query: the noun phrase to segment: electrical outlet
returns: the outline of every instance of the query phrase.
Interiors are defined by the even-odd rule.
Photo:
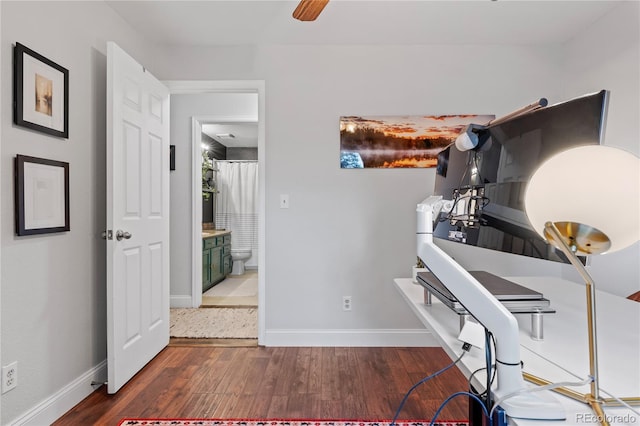
[[[352,307],[352,300],[351,296],[343,296],[343,311],[351,311]]]
[[[17,372],[18,365],[17,361],[16,361],[6,366],[2,366],[2,393],[7,392],[18,386],[18,370]]]

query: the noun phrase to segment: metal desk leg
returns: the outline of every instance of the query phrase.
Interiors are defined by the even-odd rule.
[[[543,327],[543,313],[531,313],[531,338],[534,340],[544,340]]]
[[[430,291],[425,288],[424,291],[424,304],[429,306],[432,305],[432,295]]]

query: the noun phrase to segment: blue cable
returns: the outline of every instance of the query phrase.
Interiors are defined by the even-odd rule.
[[[492,423],[492,418],[490,417],[486,407],[483,401],[475,395],[469,392],[456,392],[448,397],[441,405],[438,409],[430,422],[429,426],[433,426],[440,413],[447,403],[457,396],[462,395],[466,395],[471,397],[477,401],[481,406],[484,412],[485,416],[489,418],[490,424]]]
[[[465,351],[452,363],[446,367],[440,370],[433,374],[422,379],[411,387],[409,391],[404,396],[395,414],[390,426],[395,426],[395,423],[403,407],[411,393],[420,385],[437,376],[451,368],[457,364],[462,358],[466,352]],[[483,407],[486,413],[486,408],[485,408],[483,404]]]

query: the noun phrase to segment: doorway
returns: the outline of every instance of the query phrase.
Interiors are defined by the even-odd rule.
[[[198,308],[202,303],[202,182],[201,174],[195,172],[201,170],[202,164],[201,138],[202,126],[208,123],[225,123],[236,124],[246,122],[257,122],[258,132],[257,150],[258,178],[258,236],[257,240],[258,252],[257,258],[258,280],[258,344],[262,344],[264,339],[265,317],[265,196],[265,86],[264,81],[246,81],[169,81],[165,82],[171,94],[187,94],[236,93],[240,94],[253,93],[257,94],[257,116],[244,116],[233,110],[221,111],[215,115],[192,116],[192,138],[191,143],[192,165],[192,174],[191,190],[192,194],[191,219],[191,275],[192,279],[191,292],[191,307]]]
[[[257,138],[258,134],[258,123],[246,121],[231,123],[222,123],[211,120],[202,120],[202,141],[203,237],[224,239],[227,243],[220,254],[210,254],[214,249],[209,249],[203,255],[203,259],[215,258],[224,260],[217,265],[212,260],[209,267],[203,264],[203,290],[202,307],[236,309],[257,308],[258,279],[259,275],[258,264],[259,251],[258,244],[258,156]],[[257,317],[252,327],[257,330]],[[253,98],[257,103],[257,95]],[[232,260],[230,267],[228,260]]]

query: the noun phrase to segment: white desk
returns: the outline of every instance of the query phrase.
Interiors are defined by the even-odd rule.
[[[533,341],[530,336],[530,315],[516,315],[520,327],[521,357],[524,364],[524,371],[554,382],[565,381],[578,382],[589,375],[588,340],[586,317],[586,299],[584,286],[568,281],[551,277],[506,277],[510,280],[540,292],[549,300],[557,312],[544,316],[544,341]],[[609,397],[603,390],[617,397],[640,397],[640,304],[617,296],[598,291],[596,300],[600,389],[602,397]],[[395,285],[419,319],[434,336],[452,359],[457,359],[461,352],[461,343],[457,338],[459,331],[459,316],[433,297],[432,306],[426,306],[423,302],[423,287],[413,283],[411,279],[394,279]],[[566,422],[553,422],[554,424],[573,425],[598,424],[589,406],[555,393],[555,397],[564,405],[567,416]],[[640,417],[625,407],[604,407],[611,424],[626,424],[640,426]],[[457,366],[467,378],[474,371],[485,366],[485,355],[483,350],[473,348]],[[482,372],[475,375],[473,383],[474,389],[485,390],[486,375]],[[510,423],[520,426],[540,426],[541,421],[510,419]],[[573,389],[583,393],[589,393],[589,386]],[[563,368],[579,376],[580,380],[563,370]],[[640,411],[637,405],[634,410]]]

